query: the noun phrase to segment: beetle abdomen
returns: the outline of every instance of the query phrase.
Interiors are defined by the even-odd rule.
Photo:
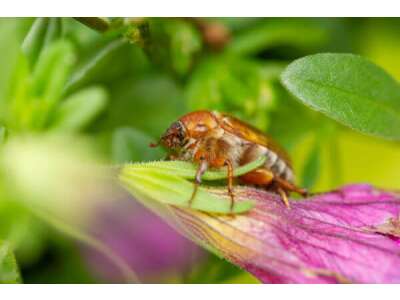
[[[293,172],[291,168],[278,154],[271,150],[263,146],[256,144],[251,144],[244,152],[240,160],[240,165],[243,165],[252,161],[253,161],[261,156],[266,156],[267,160],[265,163],[265,168],[273,172],[275,176],[277,176],[290,182],[294,182],[294,177]]]

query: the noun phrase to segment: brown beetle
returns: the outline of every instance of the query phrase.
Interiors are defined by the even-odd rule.
[[[264,187],[279,194],[287,207],[289,207],[288,192],[296,192],[303,196],[307,194],[306,190],[298,187],[294,183],[294,177],[289,157],[273,140],[257,129],[229,115],[217,112],[213,112],[204,110],[188,113],[172,124],[162,136],[160,142],[169,152],[168,159],[175,160],[193,161],[199,165],[196,175],[194,188],[190,203],[192,202],[196,194],[197,188],[205,171],[209,168],[217,169],[226,166],[228,174],[228,191],[231,198],[231,209],[234,203],[233,182],[233,169],[252,161],[263,155],[267,156],[266,163],[261,167],[239,177],[241,183]]]

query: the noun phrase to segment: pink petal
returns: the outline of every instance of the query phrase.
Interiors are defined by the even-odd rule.
[[[92,224],[91,234],[105,244],[131,268],[135,271],[142,283],[161,282],[167,274],[183,274],[204,256],[204,251],[199,247],[178,233],[161,219],[140,204],[136,200],[122,194],[112,206],[101,207],[97,221]],[[109,282],[121,282],[123,278],[121,273],[111,261],[93,248],[83,248],[86,259],[95,275],[99,275]]]
[[[173,211],[186,235],[258,277],[264,283],[330,283],[343,282],[366,283],[400,283],[400,227],[399,223],[400,195],[361,184],[346,186],[338,190],[298,201],[291,199],[291,209],[287,209],[277,195],[257,189],[245,187],[236,187],[238,198],[256,200],[256,207],[246,214],[233,216],[208,214],[194,210],[174,207]],[[210,192],[221,194],[220,190],[210,189]]]

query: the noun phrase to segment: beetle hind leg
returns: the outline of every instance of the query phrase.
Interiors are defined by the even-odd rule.
[[[290,209],[290,203],[288,199],[288,195],[286,191],[280,187],[278,185],[277,190],[277,191],[281,198],[285,206],[289,209]]]
[[[286,191],[293,192],[294,192],[302,196],[302,197],[306,197],[309,196],[309,192],[306,189],[302,188],[299,187],[294,184],[283,179],[278,177],[275,177],[274,180],[280,188],[281,188]]]
[[[306,197],[309,193],[304,189],[300,188],[284,179],[274,175],[274,173],[268,169],[264,168],[259,168],[239,177],[244,183],[253,184],[258,186],[262,186],[268,190],[274,191],[275,193],[279,194],[282,200],[286,207],[290,208],[290,203],[288,197],[289,192],[294,192]]]

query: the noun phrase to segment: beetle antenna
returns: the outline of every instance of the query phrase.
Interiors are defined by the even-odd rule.
[[[161,142],[156,142],[158,143],[150,143],[149,146],[153,148],[158,147],[160,143]]]

